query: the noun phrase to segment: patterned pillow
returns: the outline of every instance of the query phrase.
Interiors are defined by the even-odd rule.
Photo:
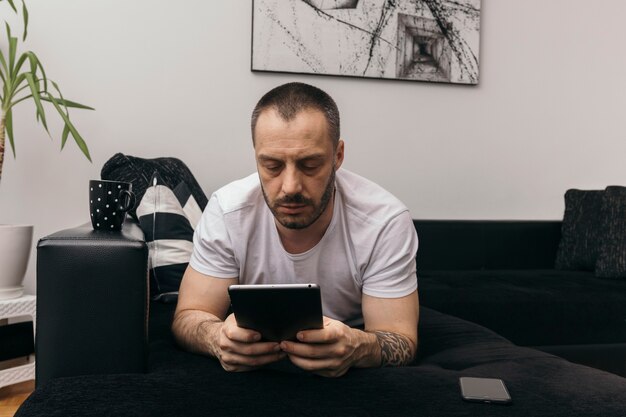
[[[187,166],[183,162],[178,159],[169,157],[150,159],[146,159],[117,153],[104,164],[101,171],[101,178],[105,180],[113,180],[131,182],[133,191],[136,196],[137,202],[140,202],[146,189],[152,185],[150,181],[154,172],[158,172],[163,184],[173,189],[182,181],[186,183],[199,206],[203,211],[208,201],[208,200],[195,178]],[[138,218],[133,207],[129,212],[134,218]]]
[[[596,265],[600,245],[601,231],[601,215],[603,190],[585,190],[569,189],[565,195],[565,211],[562,225],[561,238],[558,249],[555,264],[555,269],[572,270],[586,270],[593,271]]]
[[[604,278],[626,278],[626,187],[616,186],[611,186],[606,188],[603,200],[602,209],[602,238],[596,266],[596,276]]]
[[[188,186],[183,182],[179,183],[173,190],[165,184],[159,174],[155,173],[152,178],[151,185],[145,192],[137,208],[137,215],[149,249],[150,292],[153,299],[165,302],[176,302],[179,288],[182,277],[190,259],[193,247],[193,234],[202,214],[202,211],[191,193]]]

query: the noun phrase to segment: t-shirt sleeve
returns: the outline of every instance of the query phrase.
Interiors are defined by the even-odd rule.
[[[218,278],[234,278],[239,276],[239,266],[233,251],[233,247],[224,218],[224,214],[220,206],[217,198],[214,194],[209,201],[198,225],[194,233],[193,242],[193,250],[189,265],[195,270],[203,274]]]
[[[418,247],[418,239],[412,219],[408,211],[404,211],[389,222],[379,235],[375,244],[370,261],[363,276],[363,293],[371,296],[383,298],[398,298],[408,295],[417,289],[416,262],[416,255]]]

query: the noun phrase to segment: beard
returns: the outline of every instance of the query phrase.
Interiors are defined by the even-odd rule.
[[[264,199],[268,207],[277,221],[283,226],[289,229],[298,230],[304,229],[316,222],[326,209],[334,193],[335,174],[335,170],[333,169],[319,202],[317,204],[313,199],[307,198],[300,193],[288,195],[270,202],[261,182],[261,187]],[[281,213],[279,207],[286,204],[299,204],[314,208],[310,214],[302,214],[292,215]]]

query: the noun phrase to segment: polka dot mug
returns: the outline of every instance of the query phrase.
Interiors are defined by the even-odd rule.
[[[125,218],[126,212],[134,207],[136,201],[134,193],[131,190],[133,184],[126,182],[102,180],[90,180],[89,183],[90,212],[92,225],[95,230],[121,230]]]

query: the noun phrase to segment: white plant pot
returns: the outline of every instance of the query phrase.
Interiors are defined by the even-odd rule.
[[[23,293],[23,288],[22,284],[27,267],[30,254],[33,234],[33,225],[0,225],[0,300],[20,297]]]

